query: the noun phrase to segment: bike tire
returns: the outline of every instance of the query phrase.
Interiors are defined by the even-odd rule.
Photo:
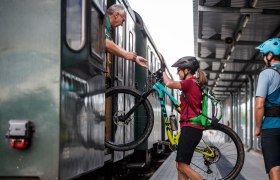
[[[234,179],[240,172],[243,166],[245,156],[243,143],[237,134],[230,128],[222,124],[216,124],[206,128],[203,132],[203,140],[210,146],[214,149],[215,153],[215,157],[211,158],[205,156],[200,153],[195,152],[191,164],[192,168],[202,175],[204,179],[208,180],[213,179],[229,180]],[[205,149],[206,152],[207,148],[202,140],[197,147],[199,149]]]
[[[117,151],[125,151],[133,149],[139,145],[146,140],[149,136],[152,130],[154,122],[154,116],[152,107],[148,99],[144,99],[140,105],[133,113],[129,118],[129,122],[126,123],[118,121],[120,116],[129,111],[136,102],[142,98],[140,91],[133,89],[129,87],[114,87],[106,90],[106,103],[111,100],[111,112],[110,110],[111,115],[107,116],[108,111],[106,114],[106,125],[108,122],[111,126],[110,130],[105,130],[105,144],[107,147]],[[112,137],[107,137],[109,133]],[[107,112],[107,106],[106,109]],[[110,131],[112,132],[106,132]]]

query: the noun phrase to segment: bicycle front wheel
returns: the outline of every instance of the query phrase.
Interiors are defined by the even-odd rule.
[[[153,110],[150,103],[149,103],[148,99],[143,99],[139,91],[128,87],[114,87],[106,90],[106,114],[105,145],[110,148],[117,151],[124,151],[133,149],[147,139],[151,132],[153,127],[154,119]],[[126,119],[122,118],[132,109],[133,109],[132,114]],[[138,104],[138,106],[135,105]]]
[[[217,124],[212,126],[211,126],[204,130],[202,139],[197,148],[198,149],[205,152],[210,152],[206,144],[211,147],[214,152],[214,157],[210,157],[197,152],[194,153],[191,164],[192,168],[198,172],[202,175],[204,179],[210,180],[223,179],[221,180],[228,179],[234,179],[240,172],[243,166],[245,154],[244,156],[244,148],[241,140],[235,132],[230,128],[222,124]]]

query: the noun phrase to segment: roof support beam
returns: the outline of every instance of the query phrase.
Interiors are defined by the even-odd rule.
[[[216,85],[218,86],[210,85],[206,85],[209,87],[223,88],[238,88],[240,86],[222,86]]]
[[[210,39],[206,39],[198,38],[197,41],[198,43],[213,44],[217,44],[221,45],[220,44],[224,45],[226,44],[224,40],[218,40]],[[235,46],[240,46],[245,45],[256,46],[262,43],[263,42],[253,41],[237,41],[239,42],[235,42]]]
[[[227,74],[242,75],[250,75],[257,74],[260,72],[256,71],[249,71],[245,72],[243,71],[239,72],[235,71],[225,71],[221,74]],[[219,71],[214,71],[210,70],[212,71],[207,70],[203,70],[204,72],[209,73],[217,73],[218,74],[222,72]]]
[[[279,10],[275,9],[270,9],[252,8],[245,8],[227,7],[215,7],[203,6],[199,5],[198,7],[198,11],[205,12],[225,13],[231,13],[248,14],[263,14],[278,15],[280,14]]]
[[[263,9],[249,8],[244,8],[228,7],[215,7],[203,6],[199,5],[198,7],[198,11],[209,12],[226,13],[238,13],[243,14],[258,13],[262,13],[263,11]]]
[[[256,59],[257,60],[246,60],[238,59],[228,60],[224,59],[212,58],[205,58],[197,57],[197,60],[201,62],[213,62],[228,63],[242,63],[257,64],[264,64],[264,62],[260,60]]]
[[[244,82],[242,81],[247,82],[247,79],[240,79],[237,81],[237,80],[229,79],[221,79],[218,81],[224,82],[238,82],[238,81],[241,82],[239,81]],[[208,78],[208,81],[215,81],[218,79],[212,79]]]

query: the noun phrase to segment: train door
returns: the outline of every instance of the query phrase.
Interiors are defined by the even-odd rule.
[[[125,40],[125,46],[127,51],[131,52],[135,52],[135,24],[130,14],[130,11],[127,11],[127,16],[125,26],[125,36],[124,34]],[[135,84],[135,63],[131,61],[125,61],[124,77],[125,81],[124,84],[129,87],[134,88]],[[134,134],[135,130],[134,131],[134,126],[131,126],[135,123],[130,123],[130,126],[126,126],[124,127],[125,135],[125,141],[130,141],[134,138]],[[127,111],[131,109],[134,104],[135,100],[133,97],[126,97],[125,102],[125,111]],[[125,156],[133,153],[133,150],[125,152]]]
[[[105,126],[105,87],[104,64],[105,56],[104,35],[105,1],[97,0],[88,1],[86,0],[64,0],[62,4],[63,8],[62,17],[62,65],[61,69],[62,73],[61,78],[61,120],[60,125],[61,129],[60,136],[61,141],[60,148],[60,162],[59,166],[61,179],[69,179],[83,173],[88,172],[101,167],[104,165],[104,148]]]
[[[134,127],[129,126],[125,125],[115,124],[112,120],[113,114],[126,111],[130,109],[134,103],[134,98],[120,95],[114,99],[106,99],[106,138],[118,142],[122,142],[129,141],[129,139],[134,137]],[[116,86],[127,86],[134,87],[134,74],[135,72],[134,67],[134,63],[126,60],[120,57],[107,53],[106,62],[107,62],[106,69],[108,70],[107,77],[107,87]],[[111,36],[116,44],[124,49],[128,51],[135,51],[135,37],[134,22],[132,18],[129,10],[126,5],[121,1],[108,1],[108,7],[114,4],[123,4],[126,9],[127,15],[126,20],[121,27],[120,25],[117,29],[112,29]],[[114,152],[114,161],[117,161],[121,159],[125,156],[132,153],[134,151],[129,151],[124,154],[121,152]]]
[[[124,95],[120,95],[113,99],[106,98],[106,128],[105,126],[106,139],[108,139],[117,142],[124,142],[124,131],[123,126],[119,126],[118,124],[115,124],[112,117],[116,113],[125,111],[125,99]],[[107,71],[106,80],[106,87],[109,88],[115,86],[124,86],[124,79],[125,63],[123,58],[113,55],[109,53],[106,53],[106,67]],[[111,30],[111,36],[114,42],[119,46],[125,49],[125,23],[122,24],[124,25],[119,27]],[[114,151],[114,155],[113,160],[115,162],[119,160],[123,159],[123,152]],[[108,0],[107,3],[108,4],[107,8],[116,3],[120,4],[119,1],[112,0]],[[124,103],[118,103],[122,101]],[[111,152],[105,152],[108,154]]]

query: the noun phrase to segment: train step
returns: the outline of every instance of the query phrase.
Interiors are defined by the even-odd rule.
[[[145,163],[131,163],[126,165],[128,169],[129,168],[132,169],[143,168],[145,165]]]
[[[170,142],[166,141],[158,141],[158,144],[160,144],[168,146],[170,145]]]

